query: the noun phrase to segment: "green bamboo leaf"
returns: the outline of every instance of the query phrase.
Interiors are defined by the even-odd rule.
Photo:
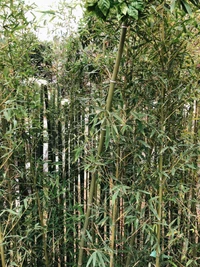
[[[163,259],[168,259],[172,258],[168,255],[164,254],[162,255]]]
[[[93,259],[92,256],[94,254],[92,254],[89,259],[86,266],[87,267],[89,266]]]
[[[191,169],[196,170],[196,166],[195,168],[194,164],[187,164],[185,165]]]
[[[200,3],[199,0],[189,0],[191,3],[197,7],[200,7]]]
[[[110,132],[110,127],[108,126],[106,126],[106,131],[105,144],[105,148],[107,149],[109,145],[110,139],[110,135],[111,137]]]
[[[194,261],[195,260],[191,259],[186,263],[186,267],[190,265],[190,264],[194,262]]]
[[[134,19],[136,19],[137,21],[138,17],[138,10],[132,6],[129,6],[128,9],[128,15]]]
[[[178,267],[176,264],[169,260],[169,263],[172,264],[173,267]]]
[[[74,162],[76,162],[80,156],[82,152],[83,148],[81,147],[79,147],[74,150],[75,152]]]
[[[144,190],[140,190],[138,191],[148,195],[151,195],[151,193]],[[139,201],[139,198],[138,199]]]
[[[145,142],[141,140],[138,141],[147,148],[151,148],[151,146]]]
[[[89,232],[88,230],[87,232],[87,236],[92,243],[93,241],[93,239],[90,233]],[[91,254],[91,256],[92,256],[92,255]]]
[[[131,111],[131,116],[132,114],[134,118],[140,120],[144,119],[147,115],[148,114],[133,111]]]
[[[116,134],[118,137],[119,133],[117,129],[116,125],[113,125],[112,130],[113,128],[113,134]]]
[[[176,0],[172,0],[170,7],[171,14],[172,13],[173,13],[175,9]]]
[[[28,25],[19,25],[21,26],[16,26],[14,29],[14,31],[25,29],[27,26]]]
[[[129,125],[123,125],[123,127],[121,129],[121,133],[123,134],[127,131],[129,130],[131,133],[133,130],[133,128]]]
[[[17,126],[17,120],[14,119],[13,122],[13,128],[16,128]]]
[[[27,198],[23,200],[24,204],[24,208],[27,209],[28,205],[28,199]]]
[[[165,147],[160,150],[160,154],[162,154],[170,147],[166,146],[168,147]]]
[[[175,167],[174,169],[173,167],[171,171],[172,176],[174,176],[176,171]]]
[[[11,261],[10,266],[17,266],[19,265],[14,262],[12,262]]]
[[[110,7],[110,1],[108,0],[102,0],[98,1],[98,6],[101,11],[105,17],[106,17],[109,11]]]
[[[105,224],[109,218],[110,217],[106,217],[102,219],[98,224],[98,225],[102,226],[101,227],[105,225]]]
[[[11,214],[16,216],[17,215],[18,216],[19,215],[16,211],[9,209],[5,210],[7,211]]]
[[[156,258],[156,251],[155,250],[151,252],[150,256]]]
[[[86,3],[86,7],[90,7],[96,5],[98,1],[99,0],[87,0]]]
[[[94,252],[92,256],[93,258],[93,266],[96,266],[97,256],[97,252]]]
[[[115,113],[112,114],[114,118],[115,117],[122,125],[123,123],[123,122],[122,118]]]
[[[87,263],[86,267],[90,266],[91,262],[93,266],[96,266],[96,262],[97,254],[96,256],[97,252],[96,251],[92,253]]]
[[[4,112],[4,115],[5,119],[9,122],[11,118],[11,113],[10,109],[6,109],[8,110],[4,110],[3,114]]]
[[[37,11],[40,13],[52,15],[56,15],[56,12],[53,10],[45,10],[43,11]]]
[[[185,0],[181,0],[181,4],[184,10],[187,14],[192,15],[192,11],[190,6]]]
[[[127,4],[123,2],[120,6],[120,10],[123,15],[127,15],[128,9],[128,8]]]
[[[144,7],[143,1],[137,0],[138,1],[133,1],[131,2],[131,6],[140,11],[142,11]]]
[[[100,262],[101,262],[101,266],[103,267],[107,267],[106,266],[101,253],[98,253],[98,257]]]
[[[120,192],[120,188],[117,188],[117,189],[113,195],[112,198],[112,202],[111,200],[113,206]],[[116,187],[115,186],[115,188],[116,188]]]

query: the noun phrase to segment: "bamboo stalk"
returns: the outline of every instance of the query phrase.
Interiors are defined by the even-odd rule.
[[[160,267],[160,258],[161,250],[160,252],[161,235],[161,231],[162,213],[162,208],[163,190],[163,177],[162,173],[163,167],[163,156],[161,153],[159,160],[159,171],[160,175],[159,180],[159,187],[158,204],[158,216],[157,233],[157,239],[156,256],[156,267]]]
[[[123,24],[122,27],[119,45],[115,64],[111,80],[110,79],[110,84],[106,105],[106,112],[109,112],[111,109],[115,85],[121,59],[123,52],[127,28],[126,24]],[[90,188],[89,198],[87,206],[87,210],[84,224],[81,235],[81,239],[79,245],[79,247],[78,266],[82,266],[83,258],[83,250],[85,242],[85,237],[86,231],[88,227],[90,214],[91,214],[91,208],[94,194],[97,174],[93,172]],[[100,139],[98,149],[97,158],[100,156],[103,150],[105,137],[105,126],[106,122],[105,119],[101,129],[100,135]],[[107,116],[107,113],[105,113],[105,116]]]
[[[45,220],[43,212],[44,212],[43,207],[43,203],[41,203],[38,187],[37,189],[37,172],[34,171],[36,170],[32,170],[33,174],[33,186],[35,190],[37,207],[38,211],[38,216],[42,229],[42,237],[44,256],[45,266],[47,267],[49,266],[49,262],[47,248],[47,236],[45,228],[46,226],[46,220]],[[44,121],[43,123],[44,116],[44,112],[45,108],[44,103],[43,101],[47,101],[47,95],[45,95],[47,91],[47,87],[45,86],[40,88],[40,106],[38,120],[39,124],[39,128],[42,135],[43,135],[44,127]],[[43,156],[43,139],[42,137],[39,141],[39,143],[36,147],[36,151],[35,151],[37,158],[41,159]],[[42,167],[41,169],[40,167],[40,171],[43,171]],[[46,110],[47,112],[47,108],[46,106]]]
[[[112,214],[112,220],[111,235],[110,250],[111,248],[110,259],[110,267],[114,267],[114,249],[115,243],[116,229],[116,225],[117,209],[117,200],[116,200],[113,207]]]
[[[158,215],[157,232],[157,236],[156,255],[156,267],[160,267],[161,243],[161,232],[162,214],[163,194],[163,173],[162,175],[163,169],[163,153],[162,151],[164,147],[164,142],[163,137],[161,141],[159,160],[158,164],[159,178],[158,200]],[[164,105],[165,89],[163,85],[162,84],[161,95],[161,111],[160,109],[161,114],[160,123],[160,129],[162,133],[165,131],[164,122],[165,118],[164,117]],[[161,15],[163,19],[161,25],[161,37],[162,45],[164,44],[165,38],[165,34],[164,15],[164,8],[165,0],[162,5],[161,11]],[[161,51],[161,58],[162,68],[164,72],[164,70],[163,51]]]
[[[0,249],[1,259],[1,263],[2,267],[6,267],[5,260],[4,248],[3,241],[2,228],[0,224]]]
[[[115,244],[116,230],[116,225],[117,211],[118,211],[117,207],[118,207],[117,203],[118,203],[117,199],[116,199],[113,205],[112,212],[112,223],[111,230],[110,247],[111,250],[110,255],[110,267],[114,267],[114,248]],[[117,157],[118,156],[117,160],[116,173],[116,180],[120,179],[119,178],[119,173],[120,155],[120,149],[118,145]],[[113,179],[111,178],[112,179],[112,183],[111,186],[113,186]]]
[[[199,156],[198,150],[196,156],[194,156],[194,161],[196,164],[197,168],[196,170],[192,170],[192,174],[195,186],[196,187],[192,188],[192,199],[197,199],[197,203],[199,203],[199,186],[200,188],[199,181]],[[199,240],[199,228],[199,204],[195,204],[192,200],[191,205],[191,212],[195,214],[195,211],[197,215],[196,218],[192,217],[192,224],[196,225],[194,233],[191,233],[192,237],[191,239],[193,244],[198,244]],[[199,120],[199,112],[198,107],[199,109],[199,104],[197,100],[194,101],[193,121],[193,129],[194,139],[193,141],[196,147],[198,147],[198,141],[199,135],[198,137],[199,125],[200,125]],[[196,247],[197,246],[194,246],[193,253],[193,257],[198,258],[199,258],[199,252]]]
[[[162,151],[164,147],[164,142],[163,137],[161,141],[159,160],[158,165],[159,176],[159,180],[158,199],[158,214],[157,233],[157,237],[156,256],[156,267],[160,267],[160,263],[161,245],[161,232],[162,214],[163,196],[163,185],[164,181],[163,176],[163,153]],[[164,119],[165,121],[164,114],[164,100],[165,90],[163,86],[162,85],[161,102],[161,124],[160,129],[161,127],[161,132],[163,133],[165,132]]]
[[[130,266],[131,258],[131,254],[129,251],[126,261],[126,265],[124,266],[129,267]],[[135,234],[132,234],[129,245],[130,245],[130,248],[132,248],[135,240]]]
[[[43,244],[44,254],[45,262],[45,266],[47,267],[49,266],[49,262],[47,248],[47,239],[46,235],[45,230],[44,231],[45,225],[43,215],[43,213],[40,200],[38,191],[36,191],[36,195],[38,206],[38,210],[40,222],[43,229],[42,228],[43,233],[42,234]]]
[[[163,153],[162,151],[164,147],[164,142],[163,137],[161,141],[159,160],[158,165],[159,176],[159,180],[158,199],[158,216],[157,233],[157,237],[156,256],[156,267],[160,267],[160,262],[161,246],[161,232],[162,214],[163,196],[163,185],[164,181],[163,176]],[[164,121],[165,120],[164,115],[164,100],[165,90],[163,86],[162,85],[161,106],[161,132],[163,133],[165,132]]]

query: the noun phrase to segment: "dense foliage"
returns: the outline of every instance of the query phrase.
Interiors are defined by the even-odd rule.
[[[80,23],[78,33],[56,38],[50,43],[40,42],[31,30],[35,22],[27,21],[26,14],[32,7],[26,6],[20,1],[11,1],[3,0],[0,5],[0,29],[1,33],[0,46],[0,121],[1,125],[0,134],[0,244],[1,266],[69,266],[119,266],[194,267],[200,264],[200,244],[199,240],[200,220],[199,137],[199,55],[200,50],[198,2],[194,0],[166,1],[126,1],[91,0],[85,1],[86,10],[83,19]]]

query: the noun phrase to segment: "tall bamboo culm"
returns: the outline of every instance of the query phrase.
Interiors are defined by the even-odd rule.
[[[114,91],[115,85],[119,68],[124,46],[127,28],[127,25],[124,23],[122,26],[121,34],[120,39],[117,56],[111,80],[110,81],[110,85],[107,98],[105,116],[107,116],[107,111],[108,113],[111,109],[112,102]],[[89,197],[87,205],[87,211],[83,228],[81,232],[81,238],[79,246],[78,266],[82,266],[83,260],[83,252],[86,235],[86,231],[89,223],[89,217],[90,217],[94,193],[95,191],[97,176],[96,172],[92,173],[92,178],[91,182],[90,187]],[[104,143],[105,137],[105,132],[106,120],[104,120],[105,122],[101,127],[100,138],[98,148],[97,158],[100,156],[103,150]]]

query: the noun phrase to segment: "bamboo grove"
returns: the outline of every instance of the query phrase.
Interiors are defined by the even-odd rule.
[[[29,21],[25,15],[34,7],[25,5],[22,1],[13,1],[3,0],[0,4],[0,124],[0,251],[1,267],[13,266],[48,267],[92,266],[111,267],[173,267],[194,267],[200,265],[200,225],[199,114],[200,48],[199,25],[200,19],[198,3],[194,0],[190,1],[85,1],[87,9],[76,33],[58,38],[49,43],[39,41],[32,31],[36,20]]]

